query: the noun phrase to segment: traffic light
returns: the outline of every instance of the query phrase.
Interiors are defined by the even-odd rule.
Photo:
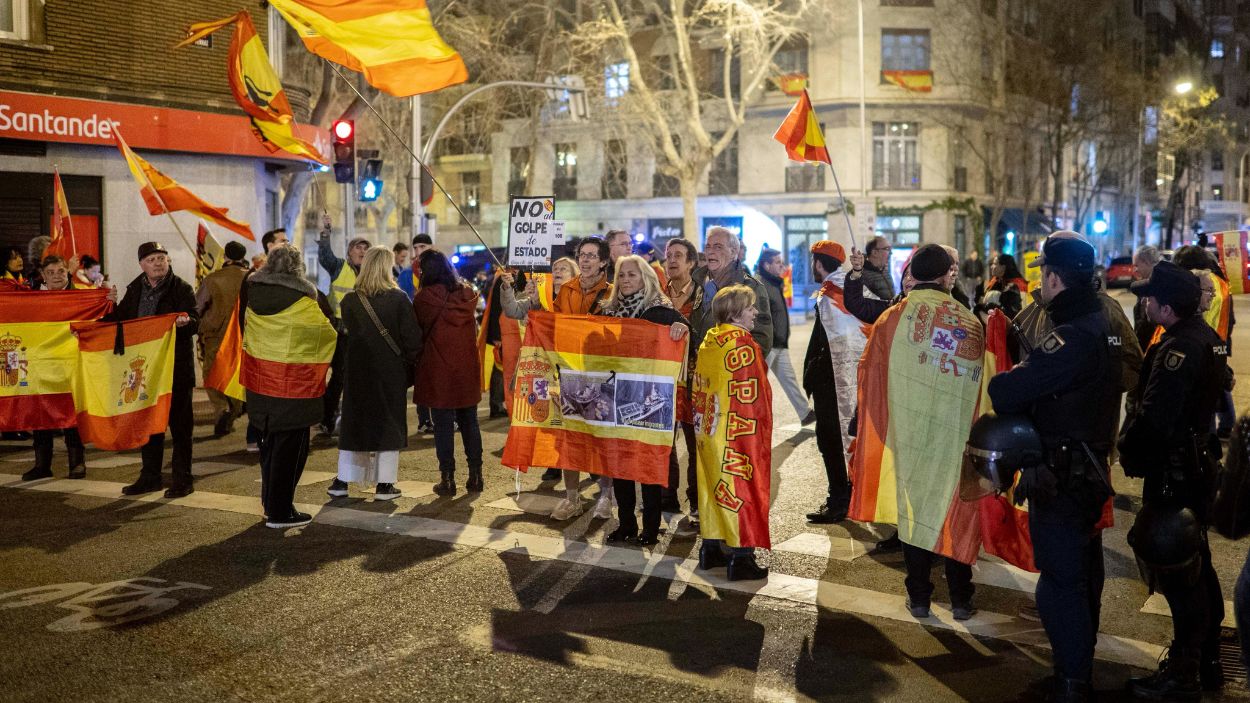
[[[364,164],[360,181],[360,190],[359,201],[364,202],[375,201],[382,192],[383,182],[381,178],[381,173],[383,161],[379,159],[367,159]]]
[[[334,156],[334,162],[335,182],[340,183],[353,183],[355,179],[355,137],[354,120],[336,120],[332,126],[332,141]]]

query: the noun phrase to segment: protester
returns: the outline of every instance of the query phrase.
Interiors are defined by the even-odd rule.
[[[489,419],[503,418],[509,416],[506,404],[505,380],[502,369],[502,359],[503,329],[502,325],[503,307],[504,270],[498,270],[496,274],[482,312],[481,323],[484,344],[490,348],[489,352],[483,349],[483,353],[491,353],[492,357],[490,376],[487,383],[489,412]]]
[[[608,245],[610,258],[607,272],[609,283],[613,280],[616,262],[622,257],[633,253],[633,241],[627,231],[618,229],[611,229],[604,235],[604,239]]]
[[[768,515],[771,478],[772,403],[763,351],[754,341],[750,331],[759,315],[753,288],[742,285],[727,285],[718,290],[710,304],[714,326],[708,331],[698,352],[693,382],[698,451],[698,492],[701,538],[698,567],[704,570],[726,565],[728,581],[767,579],[768,569],[757,564],[754,547],[770,548]],[[731,452],[752,469],[748,476],[739,471],[731,475],[724,470]],[[732,415],[739,426],[748,425],[755,430],[748,434],[729,432]],[[746,386],[759,391],[740,394],[733,389]]]
[[[237,241],[229,241],[224,248],[224,261],[221,268],[204,277],[196,294],[196,310],[200,318],[199,333],[202,355],[202,372],[204,378],[208,378],[238,302],[243,282],[247,275],[246,248]],[[243,410],[242,402],[213,388],[206,388],[207,393],[218,413],[213,435],[222,437],[233,431],[233,424]]]
[[[267,262],[268,258],[266,254],[257,254],[251,257],[251,266],[250,271],[252,272],[261,270]]]
[[[41,264],[45,251],[51,243],[51,238],[47,236],[38,236],[31,239],[28,243],[27,254],[24,260],[27,267],[25,274],[29,286],[37,291],[42,283],[40,276]]]
[[[1144,298],[1139,298],[1134,305],[1133,312],[1134,329],[1139,345],[1143,352],[1149,348],[1158,330],[1158,325],[1150,321],[1146,315]],[[1155,247],[1148,244],[1137,249],[1133,257],[1134,274],[1137,280],[1148,280],[1156,264],[1163,260],[1162,253]]]
[[[979,301],[984,293],[983,284],[985,272],[985,267],[976,248],[972,248],[960,267],[960,281],[965,293],[970,299]]]
[[[972,310],[974,306],[974,301],[968,298],[958,283],[959,270],[958,265],[959,255],[958,251],[955,247],[948,245],[941,245],[950,257],[952,264],[947,278],[943,283],[943,287],[949,292],[953,298],[967,309]]]
[[[501,287],[501,307],[504,315],[515,320],[525,320],[529,311],[543,309],[543,303],[540,297],[535,276],[530,276],[525,284],[523,297],[518,297],[515,286],[516,280],[511,272],[506,271],[502,273],[503,283]],[[552,263],[551,290],[556,292],[566,283],[576,277],[577,267],[575,260],[567,258],[559,258]],[[511,379],[505,379],[505,383],[511,383]]]
[[[422,340],[412,305],[391,276],[395,253],[383,246],[375,246],[367,251],[355,284],[355,293],[342,298],[340,311],[346,349],[344,360],[345,380],[339,443],[338,475],[326,492],[335,497],[347,496],[349,483],[376,485],[374,500],[391,500],[402,495],[397,487],[400,450],[407,448],[407,390],[412,384],[413,365],[421,352]]]
[[[634,247],[635,253],[642,257],[652,268],[656,274],[662,290],[667,286],[667,278],[664,265],[659,259],[659,251],[650,241],[643,240]]]
[[[790,359],[788,347],[790,332],[789,311],[785,301],[783,276],[785,267],[780,251],[765,248],[761,253],[756,269],[756,274],[763,283],[768,296],[771,317],[773,324],[773,339],[772,348],[767,356],[767,365],[776,377],[802,424],[815,423],[816,417],[797,381]]]
[[[266,517],[265,527],[279,529],[308,524],[312,516],[298,511],[293,504],[296,487],[304,469],[309,451],[309,428],[318,422],[322,412],[321,390],[325,382],[324,366],[333,356],[337,335],[328,301],[318,298],[316,288],[307,280],[301,251],[289,244],[271,243],[265,268],[249,276],[246,316],[243,322],[243,359],[239,377],[246,388],[249,419],[259,433],[261,472],[261,499]],[[253,356],[266,359],[263,367],[251,367]]]
[[[456,492],[455,480],[454,431],[459,428],[468,464],[467,492],[483,491],[482,446],[476,408],[481,398],[481,375],[476,348],[475,312],[478,296],[472,286],[458,277],[446,256],[434,249],[424,251],[418,261],[421,285],[413,303],[423,342],[414,387],[414,402],[431,409],[440,479],[434,490],[438,495],[451,496]]]
[[[995,256],[990,265],[990,277],[986,290],[977,307],[977,312],[987,312],[994,309],[1002,309],[1005,315],[1010,319],[1014,318],[1023,307],[1022,296],[1029,286],[1020,272],[1013,256],[1004,253]]]
[[[240,287],[238,304],[240,312],[239,322],[240,328],[244,328],[248,303],[249,284],[252,274],[263,269],[267,263],[268,253],[278,247],[288,243],[285,229],[279,228],[264,233],[261,239],[262,253],[252,257],[252,267],[245,277]],[[251,453],[259,453],[261,433],[251,421],[249,412],[249,420],[246,432],[246,452]],[[319,305],[324,301],[326,309],[329,310],[329,303],[323,294],[317,291],[317,298]],[[337,326],[337,320],[331,315],[331,323]]]
[[[865,288],[880,300],[891,300],[895,295],[895,289],[893,280],[888,270],[891,252],[889,240],[882,236],[875,236],[865,244],[862,278]]]
[[[100,288],[104,282],[104,277],[101,270],[101,263],[89,254],[84,254],[79,257],[79,263],[73,277],[75,288]]]
[[[402,271],[406,270],[410,271],[409,262],[410,246],[403,242],[398,242],[392,246],[393,255],[392,276],[393,279],[398,279]]]
[[[714,324],[711,308],[716,291],[728,285],[747,285],[755,294],[757,313],[751,335],[765,355],[771,350],[773,338],[771,315],[766,291],[758,279],[748,273],[739,261],[743,244],[725,227],[714,226],[709,228],[705,240],[706,267],[695,270],[693,277],[694,285],[702,289],[702,295],[692,311],[690,319],[692,326],[691,352],[692,358],[707,332]]]
[[[31,469],[22,474],[22,481],[28,481],[52,477],[51,467],[53,456],[53,440],[58,433],[63,435],[67,451],[68,479],[82,479],[86,477],[85,456],[85,447],[75,426],[60,429],[38,430],[33,431],[35,463]],[[52,255],[44,258],[41,273],[43,283],[42,290],[57,291],[79,288],[71,281],[66,262],[59,256]]]
[[[353,293],[355,282],[364,254],[370,246],[369,240],[363,237],[354,237],[347,243],[345,260],[334,255],[330,242],[332,223],[331,219],[328,214],[323,216],[322,228],[318,241],[318,262],[331,278],[329,301],[332,310],[338,316],[343,296]],[[337,346],[335,356],[331,364],[331,374],[326,387],[323,406],[323,417],[320,426],[320,434],[325,437],[335,436],[338,431],[339,404],[343,388],[343,354],[346,345],[341,343]]]
[[[400,288],[411,300],[420,286],[419,277],[419,256],[433,246],[432,236],[425,233],[419,233],[413,237],[409,260],[410,264],[407,268],[403,268],[397,277],[397,282]]]
[[[192,438],[194,418],[192,404],[192,392],[196,382],[194,367],[195,356],[192,338],[197,330],[199,319],[196,310],[195,296],[192,287],[172,272],[167,251],[159,242],[145,242],[138,249],[138,258],[142,273],[127,286],[124,296],[116,308],[102,319],[108,321],[123,321],[143,317],[176,313],[173,380],[168,425],[173,438],[172,471],[172,486],[164,492],[166,498],[181,498],[193,492],[192,463]],[[161,488],[161,473],[163,464],[165,432],[152,435],[141,451],[142,463],[141,473],[136,481],[122,489],[123,495],[135,495],[157,491]],[[110,289],[110,298],[116,299],[116,289]]]
[[[27,283],[24,261],[20,248],[9,246],[0,251],[0,255],[6,263],[3,271],[0,275],[0,281],[5,281],[12,285],[25,287]]]
[[[689,333],[688,324],[663,293],[652,268],[641,256],[627,255],[617,259],[612,296],[600,305],[595,314],[613,317],[639,319],[669,327],[671,340],[679,341]],[[661,508],[661,484],[642,484],[641,489],[643,501],[643,521],[640,535],[635,513],[637,492],[634,481],[614,477],[612,485],[617,506],[618,528],[607,536],[608,542],[635,542],[646,547],[658,543]]]
[[[702,294],[702,289],[693,284],[692,276],[698,257],[697,249],[690,241],[683,238],[675,238],[667,243],[665,255],[665,267],[667,282],[664,288],[666,295],[681,315],[688,321]],[[692,519],[697,519],[698,513],[697,486],[697,448],[690,402],[690,390],[687,384],[682,384],[678,390],[676,414],[687,455],[686,494]],[[669,472],[668,483],[661,493],[661,510],[677,514],[681,509],[678,496],[680,478],[680,469],[676,438],[669,459]]]

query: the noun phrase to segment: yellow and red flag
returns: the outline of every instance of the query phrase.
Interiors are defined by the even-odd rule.
[[[771,547],[768,524],[771,479],[772,397],[764,355],[747,330],[731,324],[720,324],[708,331],[698,351],[696,368],[691,381],[693,421],[696,432],[700,529],[702,538],[724,540],[729,547]]]
[[[1250,293],[1250,271],[1246,270],[1250,262],[1250,254],[1247,247],[1248,232],[1244,230],[1215,233],[1212,238],[1216,245],[1219,263],[1226,275],[1230,294],[1243,294]]]
[[[62,182],[58,170],[54,168],[54,183],[53,206],[50,237],[51,241],[45,250],[44,256],[55,255],[60,256],[67,261],[77,255],[76,242],[74,237],[72,221]]]
[[[281,150],[324,164],[329,163],[315,146],[297,137],[293,132],[294,118],[286,93],[247,11],[241,11],[235,15],[215,21],[192,24],[188,31],[188,37],[174,48],[184,47],[226,26],[234,24],[235,31],[230,48],[229,69],[228,77],[232,93],[238,105],[250,116],[255,135],[270,152]]]
[[[242,356],[242,336],[239,326],[239,302],[237,299],[223,338],[216,355],[204,376],[204,386],[219,391],[225,395],[242,401],[246,401],[246,391],[240,380]]]
[[[306,47],[315,54],[363,74],[371,85],[395,96],[403,97],[430,92],[466,81],[469,75],[459,54],[441,38],[435,28],[425,0],[276,0],[269,1],[298,32]]]
[[[93,443],[98,448],[111,451],[131,449],[147,443],[151,435],[162,433],[167,429],[173,383],[174,349],[176,312],[165,315],[138,318],[121,322],[90,322],[73,324],[71,328],[78,338],[78,360],[74,391],[78,430],[85,442]]]
[[[922,70],[884,70],[880,73],[884,79],[892,84],[912,92],[932,92],[933,76],[932,71]]]
[[[197,231],[196,254],[196,279],[197,287],[204,277],[216,270],[224,258],[224,248],[211,233],[204,223],[199,223]]]
[[[155,168],[132,151],[119,132],[114,130],[116,143],[140,189],[140,193],[151,215],[155,216],[179,210],[186,210],[200,218],[228,229],[252,241],[256,240],[248,224],[231,219],[227,216],[228,210],[211,205]]]
[[[503,465],[520,468],[535,467],[578,469],[595,474],[654,484],[667,484],[667,459],[673,442],[676,383],[681,376],[685,354],[685,343],[670,340],[668,327],[641,320],[532,311],[516,368],[511,415],[512,421],[503,455]]]
[[[1221,340],[1228,341],[1231,328],[1231,314],[1233,302],[1231,296],[1231,285],[1213,271],[1203,271],[1200,275],[1205,275],[1212,282],[1215,292],[1208,310],[1202,313],[1204,319],[1211,328],[1220,336]]]
[[[513,381],[526,327],[526,320],[517,320],[501,314],[499,322],[501,334],[500,347],[500,356],[501,370],[504,383],[505,406],[511,408],[512,404]],[[551,311],[553,302],[552,287],[552,278],[550,273],[533,273],[529,276],[535,281],[538,298],[543,310]],[[484,385],[489,386],[489,376],[484,379]]]
[[[979,319],[944,292],[918,288],[879,318],[869,334],[858,376],[859,423],[850,468],[853,489],[848,516],[855,521],[897,524],[900,541],[969,564],[974,563],[982,542],[978,503],[961,501],[958,492],[964,448],[978,407],[984,365],[984,334]]]
[[[111,311],[112,305],[104,289],[85,290],[0,292],[0,365],[0,429],[7,431],[27,431],[73,427],[76,421],[73,387],[78,354],[77,343],[71,333],[70,323],[97,319]]]
[[[847,271],[839,268],[821,286],[815,294],[819,319],[827,339],[836,391],[844,451],[849,452],[853,444],[849,424],[856,411],[857,376],[860,362],[871,327],[857,318],[847,309],[844,298],[844,288]]]
[[[261,315],[250,309],[245,314],[245,327],[241,345],[240,382],[244,388],[258,394],[281,398],[316,398],[324,395],[327,375],[337,340],[337,333],[313,299],[304,297],[277,314]]]
[[[809,161],[831,163],[825,140],[807,92],[803,90],[796,103],[774,135],[774,139],[784,145],[789,159],[796,161]]]

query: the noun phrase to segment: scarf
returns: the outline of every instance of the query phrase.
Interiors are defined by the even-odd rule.
[[[611,309],[605,312],[610,316],[625,318],[636,318],[643,310],[644,299],[642,289],[634,294],[622,295],[618,300],[616,305]]]

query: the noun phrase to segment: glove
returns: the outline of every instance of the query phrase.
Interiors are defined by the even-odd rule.
[[[1032,501],[1057,497],[1058,480],[1054,473],[1045,464],[1023,468],[1013,492],[1013,502],[1018,506],[1023,504],[1026,499]]]

